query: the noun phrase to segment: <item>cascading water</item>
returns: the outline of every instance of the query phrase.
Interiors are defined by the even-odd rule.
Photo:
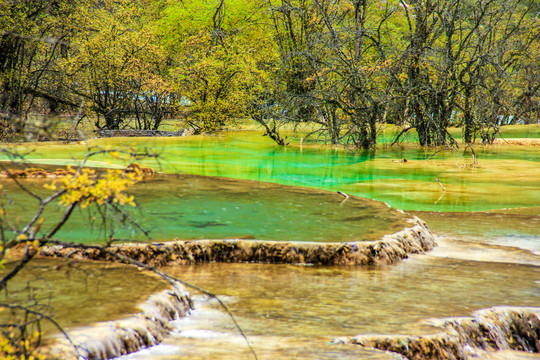
[[[540,308],[512,308],[502,307],[482,310],[475,312],[471,318],[458,318],[434,321],[434,324],[441,326],[445,332],[432,335],[416,336],[408,336],[362,335],[348,339],[336,340],[337,343],[347,343],[399,353],[410,359],[459,360],[464,360],[477,358],[490,351],[507,350],[515,350],[540,354]]]
[[[171,288],[151,296],[148,300],[140,305],[141,312],[132,316],[119,320],[98,323],[93,326],[69,330],[70,342],[64,337],[58,335],[58,341],[51,347],[46,349],[48,355],[69,359],[75,359],[79,358],[100,360],[107,359],[131,353],[160,343],[165,335],[171,331],[171,321],[187,316],[193,305],[189,295],[181,284],[177,284]]]
[[[433,151],[393,150],[383,154],[348,154],[331,150],[302,149],[294,148],[280,149],[257,140],[256,144],[227,135],[221,138],[205,139],[141,139],[140,146],[159,148],[170,158],[165,161],[165,171],[269,181],[345,192],[385,200],[395,207],[406,209],[434,210],[415,214],[427,221],[433,231],[444,235],[441,248],[422,256],[414,256],[393,266],[343,267],[313,267],[309,266],[237,264],[176,265],[166,269],[176,274],[229,299],[231,308],[262,359],[286,358],[309,359],[396,358],[400,356],[352,346],[329,345],[330,339],[371,333],[428,336],[439,331],[429,319],[466,316],[480,309],[501,305],[536,307],[540,302],[540,262],[537,245],[540,241],[538,209],[540,190],[538,183],[540,154],[538,150],[505,152],[492,148],[479,150],[480,167],[468,167],[456,162],[461,154],[440,154],[426,161]],[[152,349],[131,355],[135,359],[226,359],[251,358],[239,340],[228,320],[213,322],[214,330],[206,331],[211,320],[196,322],[196,326],[187,332],[179,328]],[[196,229],[208,234],[226,228],[228,219],[205,219],[207,209],[195,207],[188,212],[204,219],[187,220]],[[259,212],[252,208],[241,216],[253,224],[266,224],[276,213]],[[167,224],[185,216],[180,206],[155,215]],[[524,353],[492,352],[481,356],[503,359],[521,358]],[[53,153],[37,152],[38,157],[59,158],[49,163],[65,163],[66,159]],[[209,194],[218,193],[232,185],[224,179],[221,187],[206,186]],[[529,210],[505,210],[489,213],[471,211],[526,206]],[[502,321],[495,317],[484,326],[497,335],[499,328],[489,323]],[[290,207],[301,205],[308,197],[302,194]],[[443,183],[447,192],[442,193],[435,176]],[[408,158],[408,163],[394,162],[393,158]],[[303,228],[292,221],[291,232]],[[277,191],[263,201],[270,201],[278,195]],[[256,203],[249,191],[243,196]],[[295,217],[307,211],[308,207],[294,213]],[[234,236],[256,237],[244,232]],[[360,219],[350,218],[348,226]],[[328,230],[318,223],[315,229]],[[314,223],[308,219],[306,229]],[[463,211],[454,214],[444,211]]]
[[[469,315],[480,309],[498,305],[537,307],[540,302],[540,280],[540,259],[536,257],[536,265],[496,261],[470,260],[435,251],[422,255],[416,255],[395,265],[368,267],[311,267],[287,265],[229,264],[213,264],[186,266],[176,266],[166,269],[223,296],[256,349],[260,359],[291,358],[300,359],[398,359],[395,355],[353,345],[328,344],[335,338],[353,337],[359,334],[405,334],[400,336],[386,335],[361,335],[370,338],[379,338],[395,344],[420,338],[454,345],[456,354],[464,354],[473,359],[499,355],[492,350],[505,348],[509,333],[517,334],[505,319],[509,319],[505,309],[485,310],[475,313],[473,318],[456,319],[452,317]],[[212,304],[196,301],[194,317],[184,321],[160,346],[132,355],[127,359],[145,360],[168,359],[250,359],[249,353],[225,314]],[[448,339],[444,336],[430,335],[440,333],[443,323],[455,324],[454,328],[468,329],[463,334],[477,334],[480,320],[501,345],[482,349],[465,336]],[[506,350],[500,359],[522,359],[524,352]],[[509,259],[520,253],[520,249],[497,249]],[[417,341],[418,349],[433,347],[432,343]],[[424,359],[430,357],[417,351],[409,358]],[[530,331],[539,331],[533,322]],[[451,254],[459,254],[458,249],[454,249]],[[446,316],[447,320],[432,320]],[[529,310],[537,314],[538,308]],[[506,349],[520,349],[511,346]]]

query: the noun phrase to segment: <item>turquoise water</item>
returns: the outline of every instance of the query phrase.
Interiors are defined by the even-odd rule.
[[[88,145],[104,147],[145,149],[160,154],[159,160],[140,161],[144,164],[162,172],[226,177],[345,192],[386,202],[392,207],[407,210],[444,211],[479,211],[503,208],[532,207],[540,205],[540,147],[485,147],[478,145],[475,150],[479,160],[478,165],[470,166],[473,162],[469,150],[464,157],[462,151],[443,151],[436,153],[435,149],[394,148],[361,153],[325,148],[304,146],[278,147],[269,139],[256,133],[242,132],[231,132],[216,136],[202,136],[171,138],[126,138],[91,140]],[[81,145],[39,145],[28,146],[28,158],[37,162],[53,164],[65,164],[81,158],[87,149]],[[104,156],[93,159],[92,166],[124,166],[131,161],[111,159],[109,164]],[[437,183],[436,178],[442,183],[445,193]]]
[[[161,154],[160,164],[148,160],[145,164],[169,173],[210,175],[249,180],[258,180],[332,191],[327,193],[247,181],[181,176],[173,182],[160,181],[159,177],[132,189],[140,200],[141,219],[155,234],[183,223],[190,225],[182,234],[194,238],[223,235],[245,237],[295,239],[304,234],[313,241],[319,237],[337,240],[336,233],[354,238],[375,225],[369,221],[381,221],[390,226],[401,223],[397,215],[378,203],[366,208],[361,199],[344,202],[336,190],[385,201],[397,208],[421,211],[414,213],[426,220],[433,231],[444,236],[435,250],[411,258],[392,266],[368,267],[329,267],[246,264],[211,264],[172,267],[164,270],[216,293],[231,307],[262,359],[290,358],[307,359],[391,359],[392,355],[329,344],[333,337],[363,333],[406,333],[421,334],[436,331],[428,323],[429,319],[450,316],[466,316],[480,308],[499,305],[537,306],[540,298],[540,222],[538,207],[540,203],[540,148],[478,148],[479,165],[471,168],[471,156],[461,158],[461,152],[442,152],[425,161],[435,150],[397,149],[356,154],[327,148],[278,147],[265,138],[238,133],[223,136],[164,139],[118,139],[93,141],[94,145],[134,146],[155,150]],[[174,324],[176,330],[160,346],[127,357],[131,359],[246,359],[251,357],[227,316],[214,304],[198,299],[196,312],[189,318]],[[79,159],[85,149],[80,145],[61,147],[39,145],[29,156],[40,162],[62,164]],[[77,234],[73,240],[82,239],[88,232],[88,223],[77,222],[63,235]],[[29,200],[18,203],[20,215],[35,205]],[[98,157],[95,166],[126,165],[121,160],[108,164]],[[491,213],[479,210],[518,208]],[[434,177],[439,179],[446,190],[444,194]],[[9,188],[6,194],[16,197]],[[229,222],[238,224],[235,231]]]
[[[380,202],[352,197],[346,199],[337,193],[251,181],[246,181],[223,178],[182,175],[157,175],[153,178],[136,184],[131,190],[138,204],[136,208],[126,207],[129,213],[149,234],[150,240],[244,238],[261,240],[335,242],[377,240],[387,234],[396,232],[408,226],[404,219],[410,218]],[[100,223],[101,215],[91,208],[77,210],[56,236],[60,239],[77,242],[93,242],[107,239],[105,230]],[[21,224],[30,219],[37,206],[37,201],[30,197],[9,180],[5,180],[6,204],[8,219],[13,219]],[[105,225],[109,232],[114,229],[114,238],[120,241],[149,240],[133,227],[124,229],[120,227],[113,214],[105,214]],[[63,208],[56,204],[51,204],[51,208],[42,216],[46,220],[42,228],[44,233],[60,219]],[[43,195],[47,194],[42,182],[26,180],[25,184]]]

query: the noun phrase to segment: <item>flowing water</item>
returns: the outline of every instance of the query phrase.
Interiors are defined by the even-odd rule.
[[[417,212],[433,223],[432,228],[441,234],[440,246],[426,255],[416,255],[395,265],[372,267],[319,267],[284,265],[238,264],[213,264],[173,267],[165,269],[173,274],[221,295],[252,342],[260,359],[392,359],[393,355],[381,352],[369,351],[353,346],[331,344],[331,340],[337,337],[365,334],[406,334],[415,335],[435,333],[441,330],[431,326],[430,319],[470,315],[474,310],[495,306],[540,306],[540,215],[534,208],[505,213],[472,213],[466,214]],[[199,296],[197,308],[189,318],[176,322],[174,332],[163,344],[123,358],[141,360],[174,359],[249,359],[250,355],[245,344],[224,312],[213,302]],[[502,352],[490,355],[492,359],[531,359],[540,357],[516,352]]]
[[[390,358],[387,354],[368,352],[352,346],[333,345],[329,342],[336,337],[373,333],[418,335],[439,332],[429,324],[429,319],[470,315],[474,310],[498,305],[521,306],[538,306],[540,299],[540,257],[536,257],[536,265],[462,259],[440,252],[423,256],[415,256],[396,265],[370,268],[319,267],[247,264],[212,264],[170,268],[168,271],[221,295],[252,342],[260,359],[292,358],[299,359],[329,359]],[[126,357],[139,360],[162,359],[250,359],[246,346],[223,311],[214,304],[201,299],[194,314],[188,319],[175,323],[176,331],[160,346]],[[512,251],[501,250],[501,254],[512,254]]]
[[[140,271],[115,264],[78,262],[73,260],[53,259],[35,259],[24,268],[14,281],[9,282],[8,291],[3,291],[0,295],[0,303],[8,303],[15,302],[53,317],[61,327],[66,328],[85,325],[90,323],[115,319],[138,311],[137,304],[142,303],[152,294],[168,288],[168,284],[157,277]],[[3,308],[0,312],[0,323],[9,323],[14,319],[9,310]],[[58,331],[49,321],[42,321],[41,325],[45,334]],[[4,269],[0,269],[0,276],[11,270],[16,263],[7,261]]]
[[[425,255],[416,255],[395,265],[375,267],[326,267],[248,264],[211,264],[170,267],[165,270],[219,295],[235,315],[261,359],[393,359],[395,355],[330,343],[336,337],[370,333],[424,334],[439,331],[430,325],[429,319],[456,316],[467,316],[477,309],[500,305],[519,306],[540,306],[540,148],[477,148],[478,166],[469,166],[472,160],[457,153],[402,149],[355,154],[335,150],[304,147],[280,148],[265,140],[238,134],[228,134],[222,137],[178,139],[137,139],[137,147],[159,149],[163,156],[160,168],[165,172],[230,177],[344,192],[384,201],[397,208],[412,211],[426,221],[432,230],[441,236],[438,248]],[[290,225],[287,234],[329,237],[340,231],[332,227],[340,219],[351,218],[344,228],[350,228],[355,220],[336,194],[314,192],[313,198],[306,189],[278,189],[271,185],[244,183],[230,180],[181,177],[188,180],[199,193],[189,202],[190,187],[174,187],[174,196],[155,197],[155,204],[165,203],[162,213],[149,205],[151,212],[169,222],[179,221],[191,224],[192,238],[220,236],[233,228],[228,222],[238,222],[230,237],[265,237],[280,236],[276,229],[297,216],[303,220]],[[125,357],[129,359],[250,359],[250,353],[228,317],[214,302],[198,295],[197,308],[189,318],[175,322],[175,330],[162,344]],[[64,150],[47,147],[30,155],[38,161],[61,165],[68,162]],[[98,141],[130,146],[132,139]],[[504,353],[492,358],[521,358],[522,354]],[[71,154],[83,151],[80,145],[72,145]],[[282,218],[284,208],[291,210]],[[435,179],[445,187],[444,193]],[[182,199],[191,205],[183,207]]]

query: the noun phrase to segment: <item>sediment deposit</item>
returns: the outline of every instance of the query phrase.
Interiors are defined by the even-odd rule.
[[[445,332],[423,336],[389,335],[361,335],[350,338],[336,340],[336,342],[360,345],[360,346],[399,353],[408,359],[419,360],[467,360],[477,358],[487,353],[502,350],[514,350],[532,353],[540,353],[540,308],[496,307],[477,311],[470,317],[444,319],[433,322],[434,324],[442,327]]]
[[[289,242],[231,239],[215,240],[172,241],[168,242],[147,244],[123,244],[109,247],[106,251],[126,256],[152,266],[161,266],[173,264],[184,264],[206,262],[246,262],[292,264],[345,265],[391,264],[408,257],[408,254],[421,253],[432,249],[436,244],[434,236],[420,219],[415,218],[411,227],[390,235],[386,235],[379,241],[362,241],[341,243]],[[49,246],[42,249],[41,255],[46,256],[109,261],[120,261],[116,257],[100,249],[94,248]]]

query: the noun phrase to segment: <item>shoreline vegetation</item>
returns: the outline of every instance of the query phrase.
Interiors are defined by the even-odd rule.
[[[55,132],[58,117],[71,118],[72,128],[56,131],[63,139],[77,138],[81,128],[111,131],[126,129],[161,131],[168,120],[180,119],[183,127],[200,134],[219,130],[242,119],[251,119],[260,125],[271,139],[282,146],[289,143],[281,129],[313,126],[312,136],[321,142],[336,145],[343,144],[356,149],[371,149],[377,145],[380,126],[390,124],[400,129],[389,142],[398,143],[414,132],[420,146],[456,146],[456,139],[450,128],[459,126],[465,143],[492,143],[504,125],[537,124],[540,112],[538,58],[540,53],[538,6],[535,1],[497,0],[480,3],[422,0],[407,2],[323,1],[283,0],[274,4],[257,1],[213,0],[175,2],[138,0],[122,1],[64,0],[49,5],[33,0],[23,4],[1,4],[3,36],[0,42],[0,53],[5,54],[0,63],[0,140],[8,141],[26,138],[47,138]]]
[[[260,133],[264,136],[268,136],[266,129],[254,120],[249,118],[243,119],[234,119],[229,123],[218,128],[202,132],[196,132],[189,128],[184,119],[167,119],[163,121],[159,129],[139,129],[129,126],[122,129],[96,129],[91,123],[85,124],[77,124],[71,116],[63,116],[55,115],[50,118],[46,115],[29,115],[29,121],[40,123],[48,121],[55,125],[41,136],[35,136],[31,129],[18,138],[8,139],[2,139],[1,143],[10,144],[18,144],[28,142],[45,142],[57,141],[64,142],[88,140],[111,137],[162,137],[208,135],[218,136],[223,132],[247,131]],[[462,127],[450,126],[446,129],[453,139],[464,144],[479,145],[487,145],[499,142],[503,142],[507,139],[529,139],[540,138],[540,123],[500,125],[496,136],[489,142],[483,142],[481,138],[477,138],[470,142],[465,141]],[[424,145],[418,144],[418,133],[413,129],[408,131],[407,135],[402,136],[401,141],[394,142],[397,135],[405,129],[400,125],[385,123],[377,124],[376,136],[377,140],[376,145],[410,145],[415,144],[420,147],[433,148],[447,145]],[[280,132],[288,140],[287,145],[300,144],[328,144],[324,139],[315,135],[320,125],[307,122],[297,124],[285,124],[280,128]],[[349,144],[340,142],[328,145],[338,146],[343,145],[352,148]]]

